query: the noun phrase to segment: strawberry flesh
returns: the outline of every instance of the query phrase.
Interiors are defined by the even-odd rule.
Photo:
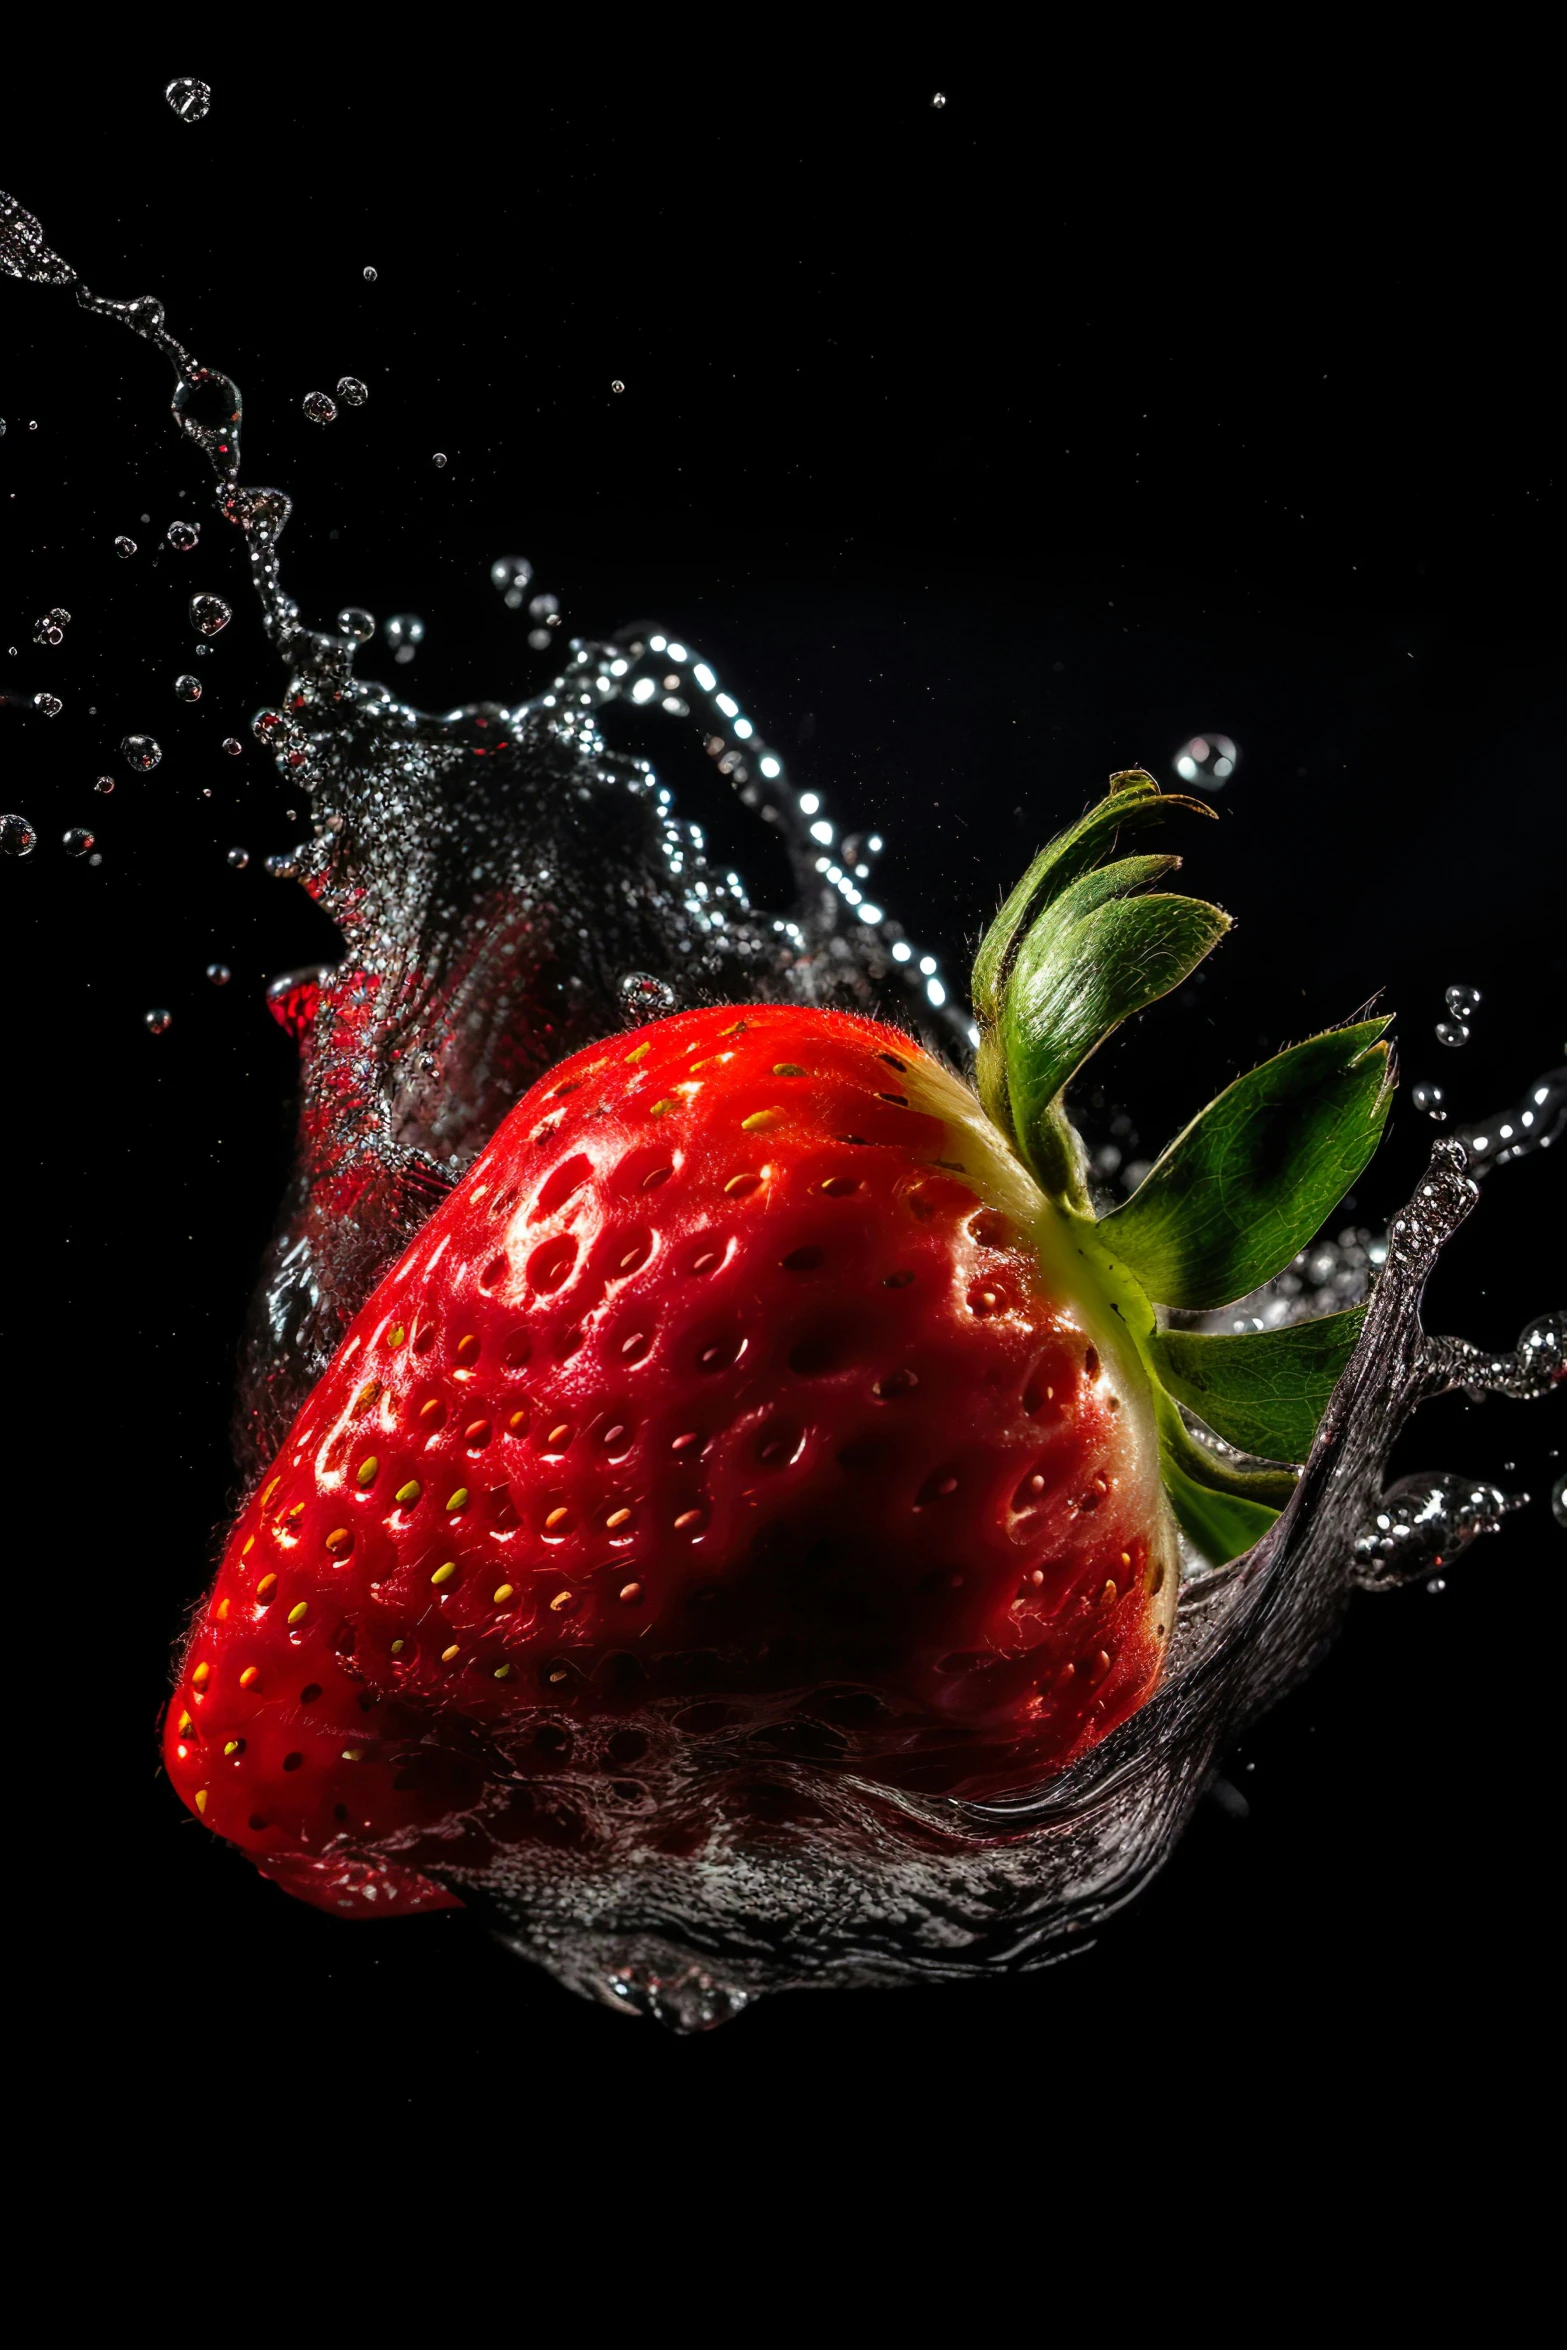
[[[183,1800],[290,1892],[364,1916],[449,1905],[516,1844],[644,1833],[669,1851],[682,1802],[700,1814],[703,1756],[761,1787],[790,1762],[845,1770],[895,1791],[976,1796],[1029,1785],[1081,1755],[1145,1700],[1158,1676],[1177,1572],[1145,1382],[1062,1212],[1048,1203],[964,1086],[899,1031],[845,1014],[766,1006],[689,1012],[573,1056],[532,1089],[368,1301],[240,1516],[185,1652],[166,1730],[167,1767]]]

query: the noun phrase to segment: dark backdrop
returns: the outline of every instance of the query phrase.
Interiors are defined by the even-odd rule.
[[[634,61],[554,63],[489,101],[488,71],[369,70],[294,86],[185,49],[147,66],[79,68],[68,113],[11,126],[4,179],[99,291],[163,296],[172,329],[246,393],[245,475],[294,494],[286,573],[312,620],[349,601],[425,619],[416,663],[362,659],[428,707],[537,684],[549,666],[488,582],[496,555],[524,553],[574,630],[654,616],[711,658],[835,814],[887,832],[879,896],[956,966],[1032,848],[1128,763],[1161,776],[1194,730],[1222,728],[1243,754],[1187,872],[1239,917],[1207,980],[1107,1052],[1100,1083],[1153,1146],[1239,1066],[1383,991],[1400,1013],[1404,1078],[1440,1078],[1460,1116],[1491,1110],[1561,1052],[1560,390],[1536,349],[1550,263],[1532,153],[1325,101],[1303,130],[1209,91],[1130,103],[1106,66],[1037,83],[964,67],[663,82]],[[733,2132],[801,2127],[818,2156],[867,2120],[981,2153],[999,2115],[1069,2151],[1100,2115],[1138,2135],[1205,2112],[1242,2154],[1331,2116],[1366,2160],[1413,2122],[1445,2148],[1467,2099],[1486,2115],[1533,2058],[1535,1860],[1554,1790],[1529,1741],[1551,1694],[1560,1409],[1447,1404],[1425,1415],[1404,1464],[1472,1469],[1536,1500],[1429,1593],[1360,1601],[1330,1661],[1248,1739],[1154,1891],[1070,1967],[979,1988],[777,1999],[710,2040],[678,2044],[578,2004],[494,1949],[465,1917],[350,1929],[288,1902],[186,1819],[158,1777],[154,1736],[174,1635],[204,1579],[232,1494],[225,1421],[240,1312],[287,1162],[291,1052],[260,1000],[271,973],[331,950],[323,918],[261,865],[298,830],[246,724],[275,678],[199,463],[169,429],[163,360],[45,289],[0,285],[5,684],[2,805],[37,824],[34,856],[0,868],[13,1082],[7,1158],[8,1482],[40,1514],[12,1562],[13,1628],[41,1714],[21,1793],[40,1946],[73,1989],[59,2043],[66,2110],[134,2128],[153,2084],[238,2030],[269,2110],[286,2119],[300,2067],[349,2082],[355,2130],[638,2108]],[[1542,1159],[1501,1176],[1440,1274],[1434,1319],[1498,1345],[1560,1296],[1559,1169]],[[1430,1143],[1407,1089],[1354,1215],[1385,1217]],[[761,855],[672,732],[652,747],[760,887]],[[182,610],[197,586],[229,595],[236,623],[199,661]],[[1432,1033],[1452,981],[1485,994],[1468,1050],[1444,1053]],[[322,433],[299,402],[349,371],[371,397]],[[160,93],[176,70],[213,81],[208,121],[178,123]],[[158,735],[163,765],[137,779],[114,751],[127,728]],[[56,603],[73,613],[64,648],[34,646],[32,621]],[[162,545],[180,513],[204,522],[196,555]],[[69,825],[96,832],[99,866],[63,853]],[[203,674],[198,708],[173,698],[183,668]]]

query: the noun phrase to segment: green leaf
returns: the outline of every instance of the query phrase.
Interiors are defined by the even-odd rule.
[[[1122,1256],[1151,1298],[1172,1306],[1202,1310],[1231,1302],[1273,1276],[1307,1243],[1369,1162],[1385,1122],[1393,1087],[1385,1020],[1377,1018],[1308,1039],[1241,1077],[1209,1104],[1167,1148],[1131,1199],[1100,1222],[1103,1245]]]
[[[1163,1486],[1178,1521],[1206,1558],[1216,1564],[1226,1563],[1250,1548],[1273,1523],[1293,1490],[1294,1478],[1289,1471],[1235,1471],[1206,1451],[1187,1430],[1172,1399],[1155,1391]]]
[[[1366,1309],[1360,1307],[1286,1328],[1255,1333],[1214,1335],[1160,1330],[1149,1341],[1149,1355],[1166,1390],[1188,1406],[1227,1441],[1249,1452],[1280,1461],[1305,1460],[1328,1402],[1359,1337]]]
[[[1280,1514],[1277,1509],[1201,1486],[1180,1467],[1166,1460],[1163,1471],[1164,1486],[1173,1511],[1180,1525],[1208,1561],[1219,1566],[1249,1550]]]
[[[1002,1042],[1016,1132],[1025,1145],[1041,1114],[1095,1049],[1122,1021],[1176,987],[1228,929],[1228,917],[1200,900],[1164,894],[1134,897],[1127,894],[1177,862],[1172,858],[1135,858],[1089,873],[1076,882],[1028,936],[1018,955],[1002,1016]]]
[[[1108,795],[1041,851],[1004,904],[981,945],[974,964],[970,989],[980,1033],[975,1082],[986,1111],[1011,1138],[1018,1140],[1008,1088],[1001,1025],[1002,1011],[1023,943],[1075,882],[1113,845],[1120,830],[1160,820],[1169,808],[1182,808],[1211,816],[1215,813],[1205,802],[1161,793],[1155,780],[1142,770],[1130,770],[1111,777]],[[1168,870],[1172,860],[1160,860],[1155,870]]]

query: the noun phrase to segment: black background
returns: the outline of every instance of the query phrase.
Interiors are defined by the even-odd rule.
[[[1435,117],[1327,91],[1294,129],[1256,96],[1180,87],[1132,102],[1107,61],[1034,77],[961,65],[663,78],[659,60],[585,53],[493,87],[489,60],[299,78],[189,52],[76,71],[69,117],[9,125],[5,181],[96,290],[162,296],[173,332],[245,390],[245,476],[294,495],[284,572],[312,621],[350,601],[426,620],[416,664],[360,660],[429,707],[541,685],[548,667],[488,581],[497,554],[525,553],[572,632],[653,617],[703,651],[834,815],[887,833],[877,893],[955,969],[1034,846],[1132,762],[1161,776],[1194,730],[1222,728],[1243,752],[1213,827],[1189,827],[1187,880],[1239,918],[1204,982],[1107,1050],[1099,1082],[1153,1147],[1237,1068],[1384,992],[1400,1015],[1405,1095],[1353,1213],[1385,1218],[1430,1145],[1406,1082],[1438,1077],[1460,1117],[1492,1110],[1561,1052],[1562,720],[1558,386],[1538,347],[1550,273],[1545,166],[1446,99]],[[283,2126],[305,2078],[347,2080],[354,2128],[528,2120],[544,2145],[591,2110],[834,2143],[868,2123],[980,2158],[1000,2115],[1070,2158],[1096,2128],[1206,2111],[1240,2149],[1327,2115],[1370,2165],[1413,2125],[1479,2153],[1534,2046],[1534,1909],[1552,1785],[1529,1742],[1552,1697],[1560,1406],[1431,1409],[1400,1462],[1471,1469],[1536,1498],[1431,1594],[1362,1600],[1328,1663],[1227,1764],[1241,1803],[1207,1801],[1164,1878],[1091,1952],[1041,1976],[963,1989],[778,1998],[712,2038],[682,2043],[576,2003],[454,1916],[355,1929],[291,1904],[184,1816],[155,1767],[170,1645],[206,1576],[234,1489],[225,1426],[239,1315],[287,1162],[291,1052],[260,1001],[272,972],[332,951],[324,919],[261,864],[299,830],[247,727],[276,678],[201,464],[169,427],[165,362],[49,289],[0,285],[5,686],[0,801],[37,824],[38,850],[0,872],[13,1078],[7,1163],[8,1483],[39,1515],[12,1568],[13,1632],[43,1724],[26,1767],[28,1874],[73,2020],[61,2030],[66,2106],[133,2129],[155,2082],[240,2035],[258,2101]],[[1559,1169],[1540,1159],[1500,1175],[1439,1275],[1431,1319],[1497,1345],[1560,1297]],[[765,892],[762,852],[674,730],[648,739],[681,797]],[[1450,981],[1484,990],[1472,1045],[1445,1053],[1432,1034]],[[201,659],[183,612],[198,587],[228,595],[236,622]],[[320,432],[299,402],[349,371],[371,398]],[[173,71],[213,81],[208,120],[178,123],[160,94]],[[115,750],[130,728],[162,741],[161,767],[136,778]],[[55,603],[74,615],[62,650],[34,646],[32,620]],[[177,514],[203,523],[195,555],[162,544]],[[97,833],[96,869],[59,845],[75,824]]]

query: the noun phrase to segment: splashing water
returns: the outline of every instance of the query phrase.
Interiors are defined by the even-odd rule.
[[[815,793],[802,794],[700,655],[658,632],[572,643],[562,672],[534,698],[426,714],[354,672],[371,615],[347,607],[334,630],[308,629],[282,585],[278,554],[289,498],[240,483],[241,395],[173,339],[157,300],[108,301],[83,287],[21,206],[0,194],[0,267],[57,288],[159,348],[174,369],[173,418],[213,469],[217,513],[241,534],[266,633],[286,667],[287,687],[253,732],[310,799],[309,835],[268,867],[299,881],[339,926],[343,960],[275,981],[268,1003],[300,1048],[299,1156],[247,1325],[236,1440],[246,1466],[268,1460],[364,1298],[526,1088],[559,1058],[633,1020],[706,1001],[763,999],[900,1015],[930,1046],[960,1056],[972,1031],[936,966],[863,889],[878,842],[845,841]],[[518,1843],[482,1803],[447,1850],[405,1855],[487,1910],[506,1941],[585,1994],[692,2031],[727,2019],[768,1988],[968,1976],[1048,1964],[1134,1895],[1173,1848],[1223,1744],[1303,1674],[1359,1589],[1381,1589],[1447,1564],[1523,1498],[1448,1472],[1382,1485],[1393,1444],[1419,1402],[1453,1390],[1531,1399],[1567,1374],[1567,1314],[1535,1321],[1510,1355],[1426,1335],[1418,1308],[1431,1267],[1478,1200],[1477,1175],[1558,1138],[1567,1117],[1567,1071],[1553,1072],[1508,1113],[1441,1137],[1414,1197],[1384,1238],[1350,1228],[1224,1316],[1225,1327],[1272,1327],[1370,1297],[1363,1330],[1287,1508],[1249,1553],[1219,1569],[1189,1558],[1163,1683],[1151,1701],[1077,1766],[1024,1793],[985,1803],[895,1793],[856,1776],[844,1737],[809,1719],[795,1748],[760,1767],[741,1730],[679,1738],[650,1711],[640,1819],[630,1827],[611,1801],[610,1761],[585,1742],[545,1781],[529,1775],[539,1832]],[[717,772],[785,848],[798,896],[776,915],[755,909],[738,874],[717,866],[646,760],[611,747],[605,721],[616,704],[697,721]],[[362,1914],[378,1891],[375,1858],[344,1841],[339,1902]],[[1234,745],[1207,735],[1180,754],[1212,789],[1234,769]],[[496,589],[520,605],[532,572],[514,556],[493,565]],[[396,660],[411,659],[423,624],[399,614],[384,629]],[[123,755],[144,773],[160,756],[150,737],[127,736]],[[25,855],[32,826],[0,818],[0,846]],[[691,1828],[678,1855],[651,1830],[678,1817]]]

